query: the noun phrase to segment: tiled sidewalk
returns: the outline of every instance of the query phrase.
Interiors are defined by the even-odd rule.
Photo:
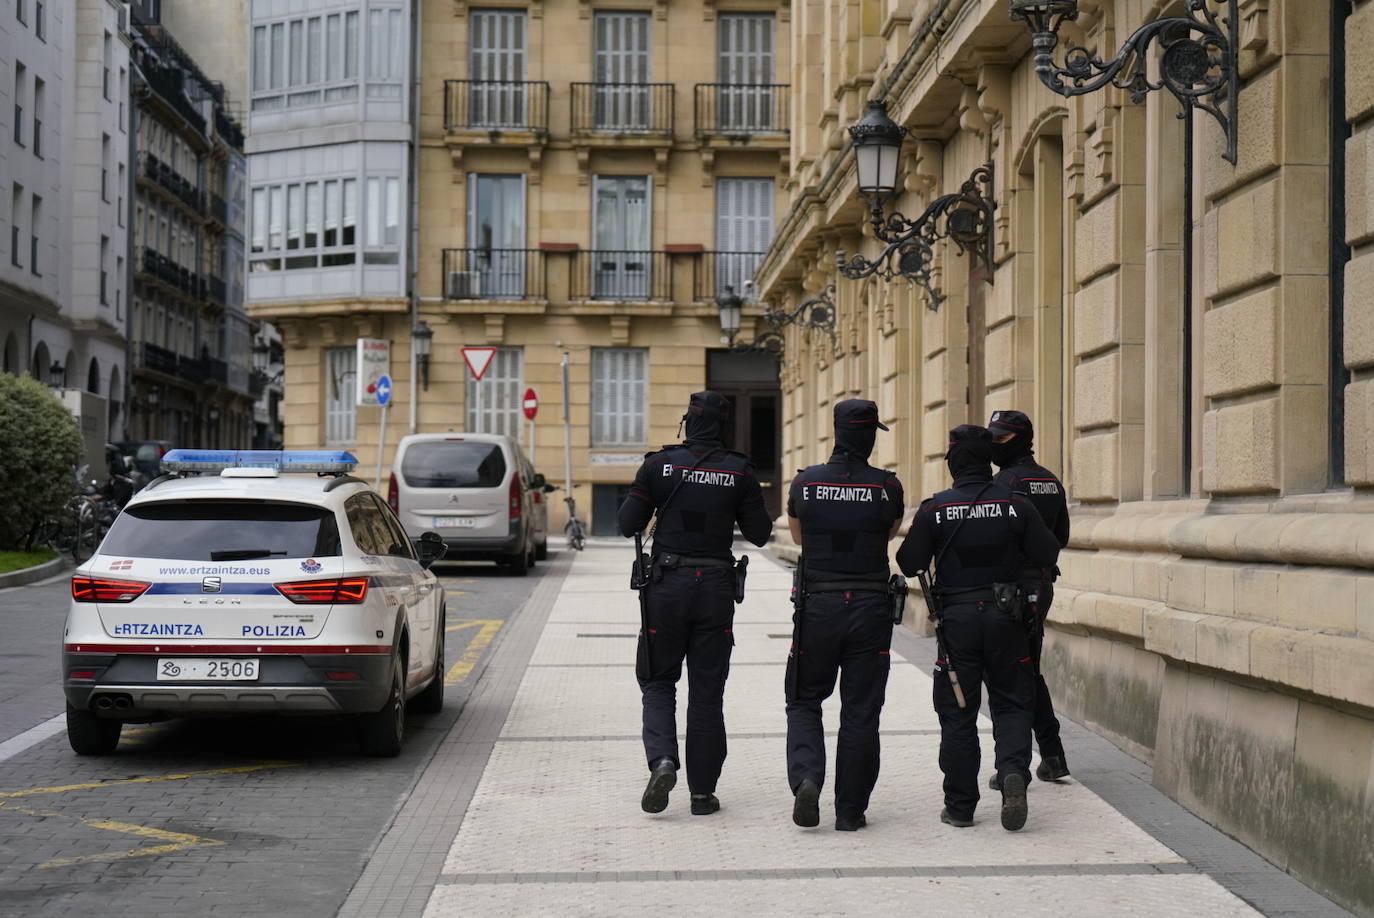
[[[1254,915],[1250,905],[1080,783],[1032,784],[1030,822],[1019,834],[1000,828],[997,794],[986,794],[974,828],[959,831],[939,823],[938,725],[930,708],[929,659],[921,659],[928,645],[905,636],[895,645],[883,727],[884,768],[861,833],[835,833],[827,786],[819,829],[795,828],[786,778],[782,682],[789,635],[788,573],[761,553],[751,561],[749,596],[736,612],[736,651],[725,701],[731,748],[718,791],[723,810],[712,817],[692,817],[681,779],[666,813],[649,817],[638,803],[647,774],[639,738],[639,698],[632,667],[639,609],[626,583],[629,553],[623,546],[593,545],[579,557],[547,606],[524,611],[525,647],[512,643],[495,678],[507,680],[528,660],[481,774],[423,913],[428,918],[463,915],[772,914],[864,915],[947,910],[949,914]],[[1340,911],[1252,855],[1264,877],[1310,914],[1313,903],[1330,915]],[[411,886],[404,897],[372,898],[377,913],[413,914],[425,890]],[[477,739],[449,738],[430,767],[437,775]],[[397,832],[417,832],[415,820],[399,822],[382,847],[407,848]],[[992,762],[990,725],[984,721],[984,780]],[[825,709],[832,732],[838,719],[837,697]],[[679,689],[679,728],[686,695],[685,678]],[[408,884],[428,885],[412,869]],[[453,775],[470,787],[474,774]],[[489,726],[498,713],[481,714]]]

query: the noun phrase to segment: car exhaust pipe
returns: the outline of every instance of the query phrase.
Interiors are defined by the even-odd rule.
[[[103,711],[111,709],[114,705],[113,700],[108,696],[101,696],[96,699],[95,704],[96,708]]]
[[[132,707],[132,703],[130,698],[124,696],[120,696],[114,699],[113,704],[116,711],[129,711]]]

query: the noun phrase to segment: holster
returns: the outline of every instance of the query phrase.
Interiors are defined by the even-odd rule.
[[[889,584],[891,607],[891,616],[894,626],[902,623],[908,591],[906,579],[898,574],[894,574],[890,577]]]
[[[1025,595],[1019,583],[993,582],[991,587],[998,610],[1009,615],[1016,621],[1026,624],[1027,620],[1025,614],[1027,607],[1025,600]]]
[[[749,559],[747,555],[741,555],[736,561],[733,568],[735,577],[734,600],[737,604],[742,602],[745,596],[745,589]]]
[[[635,591],[641,591],[649,585],[650,557],[646,554],[640,553],[636,555],[632,565],[630,588]]]

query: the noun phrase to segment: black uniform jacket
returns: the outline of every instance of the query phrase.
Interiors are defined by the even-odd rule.
[[[620,533],[628,537],[645,528],[656,511],[664,507],[671,494],[671,502],[661,514],[653,538],[653,553],[670,552],[686,556],[730,558],[736,523],[745,538],[759,547],[767,543],[772,527],[752,464],[745,455],[712,444],[693,441],[648,454],[637,473],[628,496],[618,511]]]
[[[1033,503],[1045,524],[1055,536],[1061,548],[1067,546],[1070,533],[1070,523],[1065,490],[1060,480],[1051,471],[1036,463],[1033,454],[1027,453],[1015,462],[999,471],[993,481],[1006,486],[1014,492],[1025,495]]]
[[[893,525],[904,514],[904,492],[896,474],[838,454],[828,462],[799,471],[789,490],[787,513],[801,521],[804,557],[808,582],[851,578],[887,580],[889,573],[887,545]]]
[[[991,583],[1017,581],[1024,566],[1050,567],[1054,562],[1060,546],[1029,500],[982,475],[967,475],[955,480],[953,488],[936,494],[922,503],[897,554],[898,565],[908,577],[927,568],[963,521],[953,542],[944,550],[936,575],[936,584],[943,589],[966,589],[986,586]],[[982,490],[976,504],[972,499]]]

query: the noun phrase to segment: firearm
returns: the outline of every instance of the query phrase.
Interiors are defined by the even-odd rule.
[[[800,659],[802,652],[803,625],[805,602],[805,585],[804,558],[799,558],[794,573],[791,599],[794,609],[794,625],[790,658],[791,665],[787,680],[786,693],[789,700],[796,699],[799,693],[800,681]]]
[[[649,618],[648,595],[650,560],[643,552],[642,533],[637,531],[634,536],[635,542],[635,559],[632,567],[631,588],[638,592],[640,612],[641,633],[637,648],[636,665],[636,677],[643,681],[648,681],[653,675],[651,648],[651,634]]]
[[[966,701],[953,664],[949,658],[942,634],[942,616],[926,571],[922,569],[917,575],[927,607],[930,620],[934,623],[937,643],[937,654],[943,660],[959,709],[966,709]]]

